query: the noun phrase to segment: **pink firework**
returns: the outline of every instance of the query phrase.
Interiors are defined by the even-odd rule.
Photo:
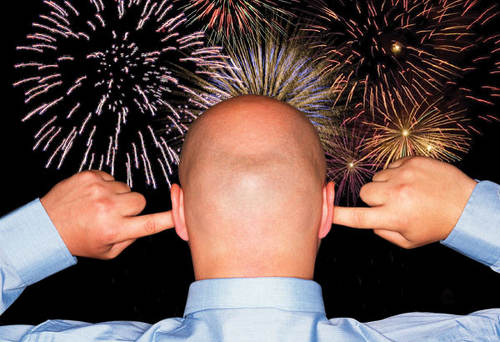
[[[147,184],[156,188],[160,179],[169,184],[179,157],[179,150],[186,128],[178,106],[186,101],[186,95],[180,86],[187,86],[179,66],[197,69],[200,65],[219,67],[223,64],[219,49],[205,46],[203,32],[184,33],[185,17],[170,0],[120,0],[105,3],[101,0],[84,0],[77,3],[64,0],[52,1],[44,0],[44,11],[33,24],[33,32],[27,35],[24,44],[17,47],[21,61],[14,66],[22,78],[13,85],[23,89],[27,111],[22,120],[36,121],[39,127],[35,133],[34,150],[41,150],[48,153],[47,167],[54,165],[59,169],[65,161],[80,170],[89,169],[105,170],[133,185],[134,175],[140,170]]]

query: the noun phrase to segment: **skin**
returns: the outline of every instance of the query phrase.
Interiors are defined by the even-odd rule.
[[[358,229],[373,229],[375,234],[403,248],[413,248],[445,239],[455,226],[477,182],[451,165],[427,158],[415,157],[401,159],[375,175],[361,190],[360,197],[370,208],[353,208],[333,207],[334,187],[332,183],[324,184],[324,158],[314,129],[302,114],[286,104],[263,97],[247,96],[226,101],[212,108],[192,125],[184,146],[180,166],[180,179],[183,186],[173,185],[171,193],[173,211],[149,215],[137,216],[144,209],[146,202],[143,196],[130,190],[126,184],[116,182],[112,176],[100,171],[86,171],[69,178],[56,185],[41,201],[72,255],[104,259],[114,258],[139,237],[150,235],[175,226],[177,234],[191,246],[196,279],[223,277],[292,276],[308,279],[312,278],[316,254],[320,241],[330,230],[331,222]]]
[[[189,242],[192,256],[196,279],[276,276],[312,279],[315,260],[320,240],[329,232],[333,217],[334,184],[330,183],[325,184],[325,162],[319,139],[314,128],[302,113],[281,102],[260,96],[242,96],[220,103],[203,114],[191,127],[183,148],[179,170],[181,186],[175,184],[171,190],[174,223],[179,236]]]
[[[85,171],[60,182],[49,191],[41,200],[42,204],[67,247],[72,255],[102,259],[110,259],[115,257],[138,238],[156,233],[174,226],[170,212],[139,216],[146,204],[146,199],[140,194],[132,191],[126,184],[115,181],[111,175],[101,171]]]
[[[367,229],[373,229],[374,233],[387,240],[406,249],[413,248],[446,239],[457,223],[477,183],[452,165],[424,157],[403,158],[393,163],[385,170],[381,171],[374,175],[373,181],[363,186],[360,193],[360,198],[372,208],[348,208],[336,207],[334,213],[334,223],[354,228]]]

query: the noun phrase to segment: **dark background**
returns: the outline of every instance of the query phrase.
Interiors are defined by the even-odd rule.
[[[315,280],[322,285],[328,317],[352,317],[362,321],[374,320],[409,311],[443,312],[457,314],[465,314],[477,310],[500,306],[500,276],[488,268],[438,244],[411,250],[403,250],[377,237],[369,231],[358,231],[335,226],[322,244],[318,259]],[[80,258],[77,265],[29,287],[0,319],[0,324],[38,324],[47,319],[67,319],[94,322],[112,320],[133,320],[153,323],[164,318],[182,315],[189,284],[194,280],[188,246],[170,230],[157,235],[139,240],[113,261],[97,261]],[[32,152],[33,140],[30,126],[19,121],[24,111],[22,93],[10,85],[19,78],[12,66],[17,62],[15,47],[31,29],[31,23],[36,16],[41,1],[2,2],[2,5],[2,106],[0,117],[0,179],[2,199],[0,216],[46,193],[54,184],[73,173],[74,169],[68,166],[59,171],[45,168],[46,155]],[[500,145],[500,123],[479,123],[482,134],[474,136],[471,152],[457,166],[473,178],[490,180],[500,183],[499,149]],[[145,194],[148,201],[146,213],[170,209],[169,193],[166,186],[154,190],[140,187],[134,189]]]

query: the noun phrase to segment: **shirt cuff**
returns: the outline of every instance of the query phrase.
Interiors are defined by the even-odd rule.
[[[448,237],[444,240],[441,243],[477,261],[489,266],[497,272],[500,270],[500,186],[492,182],[486,181],[482,181],[476,185],[456,225]]]
[[[41,203],[39,199],[37,199],[8,214],[0,220],[0,245],[2,249],[2,253],[8,260],[10,264],[16,271],[26,286],[33,284],[76,263],[76,259],[70,253]]]

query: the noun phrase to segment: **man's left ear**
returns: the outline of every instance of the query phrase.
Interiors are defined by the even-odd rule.
[[[331,228],[333,222],[334,202],[335,191],[335,187],[333,182],[328,182],[323,188],[322,213],[321,221],[318,234],[319,239],[324,238],[329,232]]]
[[[181,187],[177,184],[173,184],[171,188],[171,192],[172,212],[174,224],[175,226],[175,230],[178,236],[185,241],[188,241],[189,239],[188,233],[185,222],[184,207],[183,191]]]

